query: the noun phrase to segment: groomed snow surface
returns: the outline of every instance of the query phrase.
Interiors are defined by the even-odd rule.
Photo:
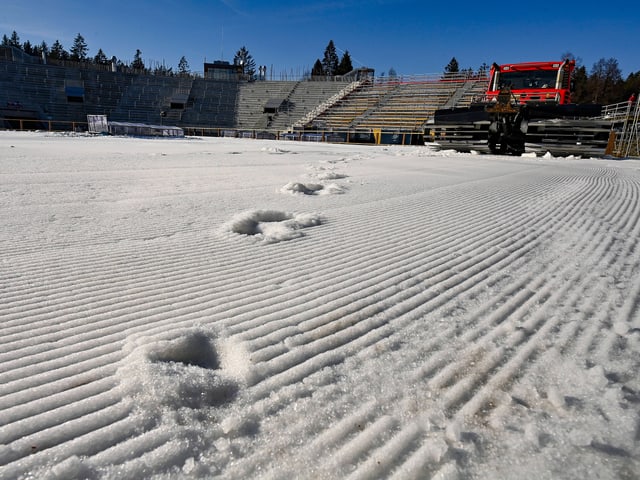
[[[428,147],[358,146],[219,138],[151,139],[2,132],[0,141],[0,479],[264,478],[269,479],[638,479],[640,471],[640,161],[592,159],[483,156],[434,151]]]

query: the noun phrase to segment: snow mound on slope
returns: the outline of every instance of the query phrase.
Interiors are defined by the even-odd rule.
[[[274,243],[293,239],[304,236],[304,233],[299,230],[322,224],[323,220],[322,216],[316,213],[310,214],[295,214],[273,210],[252,210],[238,214],[229,222],[223,226],[223,230],[237,234],[255,237],[267,243]]]
[[[314,183],[304,184],[300,182],[289,182],[279,190],[283,193],[301,194],[308,195],[315,195],[319,193],[324,187],[323,185]]]
[[[342,194],[346,192],[347,188],[334,183],[326,185],[312,183],[306,184],[299,182],[289,182],[279,190],[283,193],[310,195]]]
[[[341,194],[345,193],[348,189],[348,187],[339,185],[335,183],[332,183],[325,185],[323,189],[320,193],[321,195],[324,194]]]
[[[263,147],[260,151],[272,154],[288,154],[288,153],[292,154],[296,154],[298,152],[293,152],[290,150],[285,149],[276,147]]]
[[[348,175],[343,174],[331,171],[328,171],[317,174],[317,178],[320,180],[332,180],[343,179],[348,177]]]

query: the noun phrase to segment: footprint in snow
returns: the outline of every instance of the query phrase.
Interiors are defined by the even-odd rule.
[[[274,243],[293,239],[304,236],[302,229],[322,224],[324,218],[319,214],[296,214],[273,210],[251,210],[237,215],[230,221],[223,226],[223,230],[236,234],[253,237],[266,243]]]
[[[178,410],[183,408],[196,409],[221,406],[234,400],[240,388],[241,378],[235,373],[224,367],[219,351],[221,343],[212,332],[202,329],[190,329],[185,331],[169,332],[173,337],[168,339],[156,340],[143,337],[131,342],[124,347],[129,353],[117,373],[126,396],[133,398],[136,405],[146,410],[153,411],[158,407]]]

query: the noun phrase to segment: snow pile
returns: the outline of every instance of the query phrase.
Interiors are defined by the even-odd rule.
[[[283,193],[310,195],[322,195],[343,194],[347,192],[347,187],[339,185],[335,183],[330,183],[325,185],[321,184],[309,183],[305,184],[300,182],[289,182],[279,190]]]
[[[298,182],[290,182],[281,188],[281,192],[286,193],[310,195],[315,195],[319,193],[325,187],[320,184],[309,183],[311,184],[305,184]]]
[[[322,172],[317,174],[317,178],[320,180],[334,180],[347,178],[347,175],[339,173],[332,171],[328,171],[326,172]]]

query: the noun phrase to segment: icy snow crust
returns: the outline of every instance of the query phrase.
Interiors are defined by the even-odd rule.
[[[231,139],[139,139],[0,132],[0,479],[250,478],[627,479],[640,478],[640,162],[634,161],[580,160],[569,158],[505,158],[431,151],[428,147],[351,146]]]

